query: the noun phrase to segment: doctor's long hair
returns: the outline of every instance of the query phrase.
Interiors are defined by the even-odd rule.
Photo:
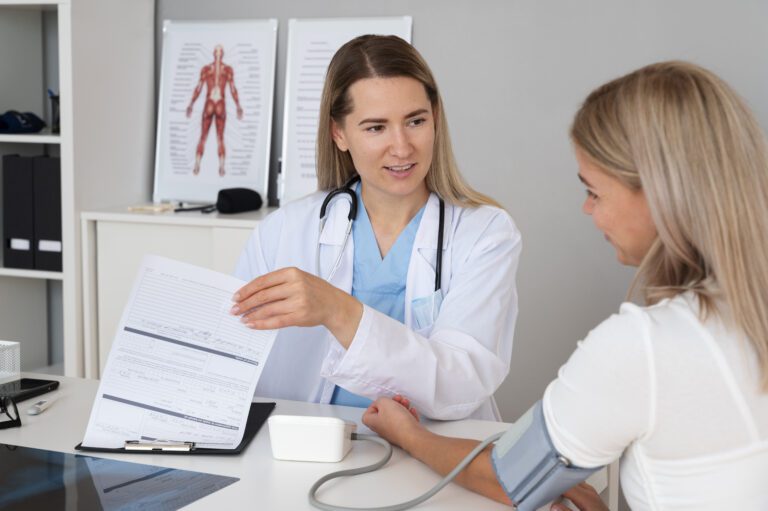
[[[331,120],[341,125],[353,107],[348,89],[358,80],[372,78],[410,77],[422,83],[432,106],[435,123],[435,137],[432,163],[426,177],[426,187],[449,203],[476,206],[487,204],[500,207],[496,201],[472,188],[464,181],[457,167],[450,140],[444,107],[434,78],[427,64],[414,47],[399,37],[393,36],[364,35],[347,42],[336,53],[329,64],[321,100],[317,141],[316,162],[319,189],[328,191],[340,187],[356,173],[350,153],[339,151],[331,136]]]
[[[587,99],[575,117],[571,132],[573,142],[601,168],[634,190],[643,189],[659,236],[639,267],[633,288],[642,289],[647,303],[651,303],[692,290],[699,298],[702,318],[714,312],[724,321],[742,332],[754,349],[759,362],[763,390],[768,391],[768,149],[764,134],[744,101],[722,80],[707,70],[686,62],[665,62],[647,66],[598,88]]]

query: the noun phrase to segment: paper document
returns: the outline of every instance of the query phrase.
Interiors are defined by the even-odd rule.
[[[254,391],[277,332],[251,330],[241,323],[239,317],[230,315],[232,294],[246,282],[224,274],[155,256],[147,256],[142,263],[128,303],[125,308],[101,380],[83,443],[86,447],[121,448],[126,440],[161,440],[195,442],[197,446],[227,449],[235,448],[242,439]]]

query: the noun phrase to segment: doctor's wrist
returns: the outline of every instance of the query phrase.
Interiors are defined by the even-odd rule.
[[[356,334],[363,312],[363,304],[350,295],[344,292],[339,290],[339,297],[331,305],[332,309],[325,324],[328,329],[345,349],[349,348]]]

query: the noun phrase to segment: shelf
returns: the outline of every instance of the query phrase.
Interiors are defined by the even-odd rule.
[[[58,134],[52,134],[48,131],[44,131],[39,133],[21,134],[0,134],[0,143],[10,143],[33,144],[60,144],[61,140],[61,136]]]
[[[81,213],[81,219],[88,221],[105,221],[135,223],[217,227],[232,227],[237,228],[254,227],[270,213],[277,208],[267,207],[256,211],[234,214],[224,214],[217,212],[209,214],[203,214],[199,212],[161,212],[157,213],[129,211],[125,208],[115,208],[99,211],[87,211]]]
[[[49,87],[60,95],[60,134],[52,134],[49,130],[33,134],[0,134],[0,155],[11,153],[33,156],[44,152],[61,159],[61,242],[67,248],[62,261],[62,272],[0,268],[0,338],[35,338],[35,346],[45,344],[49,349],[49,363],[63,363],[63,372],[71,376],[83,376],[84,349],[82,301],[80,212],[100,206],[105,194],[118,204],[132,204],[146,200],[151,183],[154,141],[145,135],[155,124],[155,85],[153,59],[155,55],[155,0],[0,0],[0,64],[14,73],[0,72],[0,97],[5,105],[0,114],[9,109],[34,112],[51,125],[50,100],[45,92]],[[104,63],[104,41],[110,41],[108,63]],[[132,97],[130,102],[115,102],[114,97]],[[77,123],[72,122],[75,104],[77,108]],[[40,362],[32,365],[41,368],[47,364]],[[39,316],[46,316],[47,321],[36,321]]]
[[[31,8],[36,8],[56,6],[63,3],[69,3],[68,0],[0,0],[0,7],[8,7]]]
[[[53,280],[63,280],[63,272],[58,272],[35,270],[11,268],[0,267],[0,277],[14,277]]]

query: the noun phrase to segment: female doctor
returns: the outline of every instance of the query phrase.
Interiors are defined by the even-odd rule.
[[[500,418],[492,395],[508,374],[517,309],[515,275],[521,246],[520,235],[509,215],[489,198],[470,188],[459,174],[451,148],[444,108],[434,79],[425,61],[411,45],[394,36],[360,36],[341,47],[330,62],[321,101],[317,147],[318,192],[283,206],[259,223],[239,260],[235,276],[250,282],[235,293],[233,312],[253,329],[280,329],[255,392],[259,396],[366,407],[374,398],[406,393],[426,416],[439,419]]]

